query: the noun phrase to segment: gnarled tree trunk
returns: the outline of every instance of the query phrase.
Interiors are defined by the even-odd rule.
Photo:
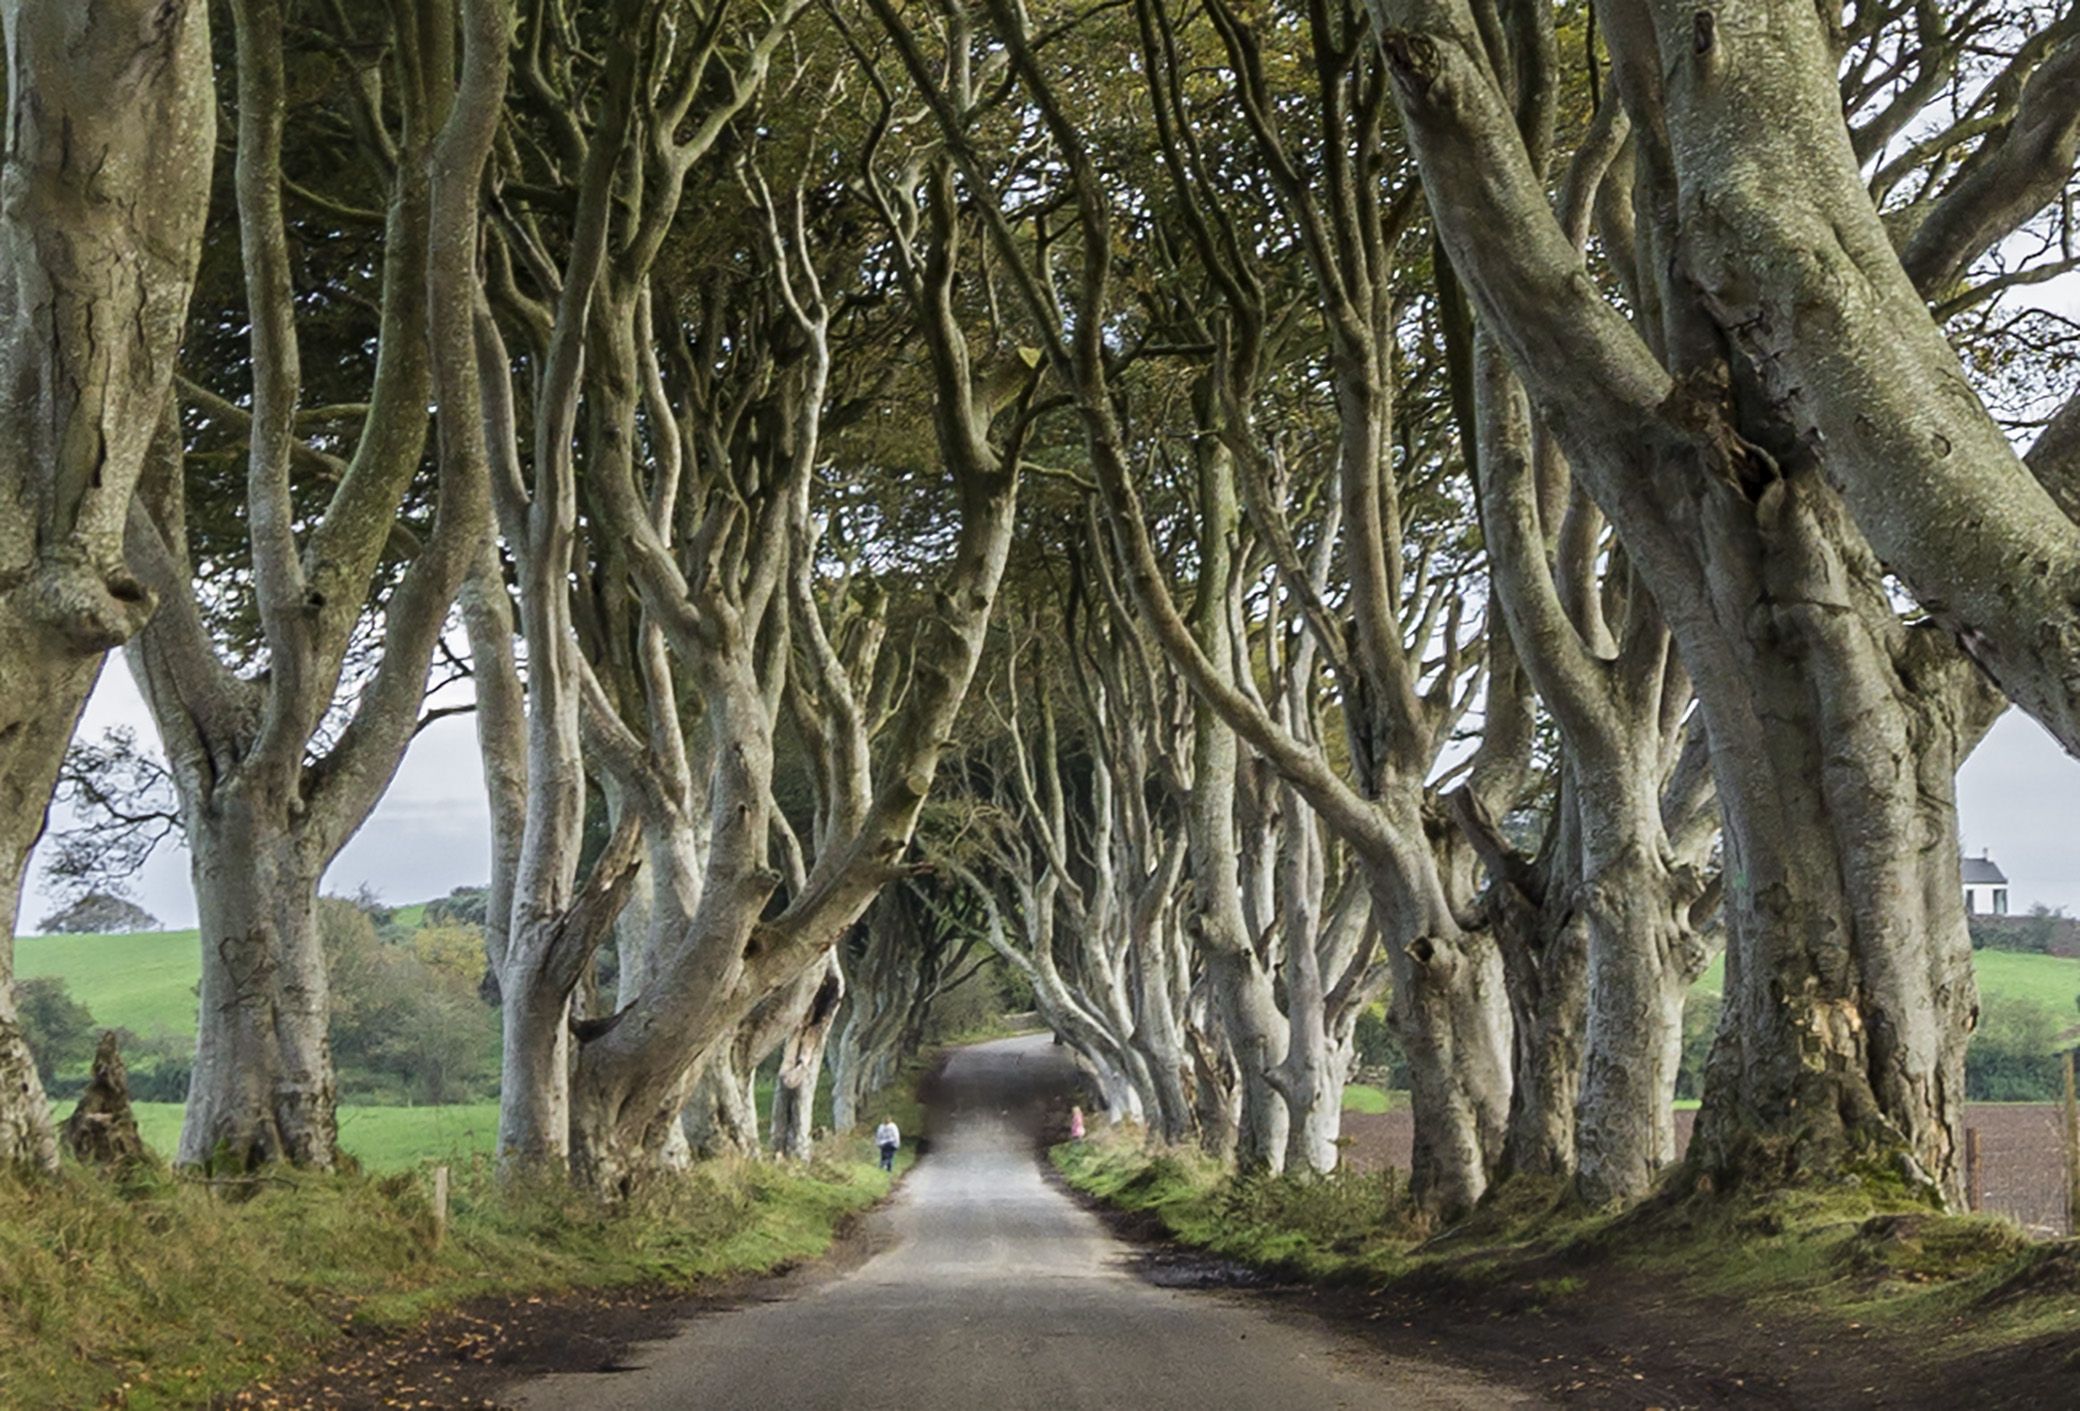
[[[279,797],[256,799],[240,788],[185,808],[203,958],[197,1048],[177,1157],[182,1165],[214,1165],[220,1158],[239,1170],[273,1160],[326,1169],[337,1160],[336,1098],[330,1053],[327,967],[316,926],[318,874]]]
[[[820,966],[812,967],[805,977],[810,999],[801,1017],[787,1035],[780,1052],[770,1124],[771,1146],[784,1157],[806,1162],[813,1153],[814,1108],[824,1055],[846,989],[834,953]]]
[[[0,783],[0,1136],[0,1166],[55,1167],[51,1119],[13,1008],[12,944],[23,880],[72,731],[105,655],[142,627],[155,602],[124,561],[124,536],[134,494],[154,437],[179,435],[168,414],[168,396],[207,218],[216,113],[207,6],[190,0],[128,0],[87,7],[11,2],[0,7],[7,54],[6,193],[0,204],[0,384],[9,389],[0,413]]]

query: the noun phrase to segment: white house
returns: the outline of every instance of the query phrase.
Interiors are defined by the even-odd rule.
[[[1978,857],[1967,857],[1962,860],[1962,880],[1967,914],[2001,916],[2009,913],[2008,879],[1985,851]]]

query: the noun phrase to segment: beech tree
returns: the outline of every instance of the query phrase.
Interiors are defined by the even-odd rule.
[[[1324,47],[1317,97],[1329,113],[1318,184],[1287,163],[1278,190],[1309,254],[1337,391],[1337,466],[1352,628],[1321,620],[1323,653],[1342,677],[1354,783],[1339,773],[1319,747],[1291,735],[1203,650],[1170,595],[1135,482],[1105,333],[1113,313],[1114,224],[1110,197],[1086,135],[1064,97],[1061,65],[1036,52],[1022,16],[991,4],[991,32],[1046,132],[1076,230],[1074,280],[1054,278],[1052,258],[1036,262],[1002,197],[1002,177],[967,139],[968,117],[959,97],[940,84],[914,32],[890,3],[874,6],[955,155],[1045,342],[1051,369],[1070,389],[1135,601],[1164,650],[1199,694],[1293,783],[1364,868],[1393,973],[1393,1016],[1410,1058],[1417,1131],[1414,1181],[1426,1202],[1443,1211],[1465,1210],[1481,1195],[1504,1143],[1512,1087],[1509,1019],[1499,952],[1466,904],[1471,872],[1432,845],[1430,781],[1441,750],[1476,692],[1480,651],[1458,609],[1456,586],[1404,561],[1393,464],[1394,256],[1413,210],[1408,194],[1391,206],[1371,179],[1380,162],[1382,89],[1361,44]],[[957,54],[973,41],[963,12],[955,11],[945,43]],[[1289,591],[1305,592],[1300,575],[1285,575]]]
[[[946,888],[920,877],[885,888],[839,952],[846,985],[844,1004],[832,1042],[833,1126],[849,1132],[862,1121],[865,1101],[895,1081],[903,1061],[921,1049],[932,1003],[970,978],[982,962],[969,959],[982,943],[980,928],[924,897],[919,889],[930,886],[936,896]]]
[[[1691,276],[1689,215],[1730,211],[1692,183],[1755,182],[1758,170],[1718,147],[1713,179],[1678,164],[1671,95],[1709,70],[1721,103],[1796,79],[1721,81],[1717,15],[1686,22],[1678,82],[1666,84],[1653,13],[1606,12],[1613,91],[1630,134],[1627,161],[1595,154],[1610,183],[1603,233],[1633,316],[1607,301],[1557,218],[1502,75],[1552,62],[1553,32],[1544,6],[1505,8],[1506,24],[1485,31],[1464,4],[1376,4],[1396,96],[1443,241],[1480,317],[1578,474],[1607,514],[1660,609],[1697,691],[1725,823],[1728,1000],[1693,1152],[1693,1169],[1720,1184],[1830,1170],[1856,1153],[1882,1155],[1939,1198],[1958,1199],[1962,1052],[1976,1006],[1959,894],[1953,775],[2000,707],[1995,694],[1939,625],[1902,622],[1887,594],[1879,560],[1835,488],[1857,454],[1784,403],[1781,366],[1761,367],[1710,281]],[[1803,108],[1809,145],[1846,148],[1838,97],[1824,119]],[[1890,347],[1886,336],[1835,327],[1802,341],[1837,349]],[[1805,147],[1769,157],[1770,170],[1807,169]],[[1810,15],[1780,21],[1793,34],[1812,22]]]
[[[0,433],[0,778],[0,1164],[55,1168],[58,1152],[44,1097],[13,1006],[13,941],[25,870],[76,722],[108,651],[136,634],[155,608],[154,593],[126,557],[124,541],[135,491],[150,462],[167,458],[178,438],[168,398],[205,226],[216,128],[207,6],[158,0],[83,8],[11,2],[0,9],[7,45],[7,199],[0,209],[0,378],[8,389]]]
[[[230,591],[257,627],[249,644],[223,631],[224,602],[206,599],[192,540],[190,478],[178,453],[161,457],[142,487],[130,548],[162,606],[131,647],[132,666],[155,719],[180,801],[201,922],[203,974],[197,1053],[179,1149],[181,1162],[333,1164],[337,1144],[324,963],[314,922],[323,870],[374,809],[419,726],[432,655],[485,521],[482,463],[442,454],[432,517],[421,533],[396,522],[425,472],[428,402],[435,396],[428,298],[474,231],[475,172],[447,165],[496,118],[502,89],[481,67],[496,0],[436,6],[409,26],[389,16],[339,14],[310,59],[333,66],[321,100],[347,135],[334,150],[298,154],[339,164],[332,194],[304,196],[287,168],[289,28],[272,0],[233,4],[238,135],[232,211],[243,260],[242,313],[251,388],[242,405],[194,380],[183,385],[204,434],[242,439],[246,467],[240,503],[251,566]],[[375,285],[374,359],[355,359],[367,390],[365,407],[306,416],[299,309],[333,300],[358,304],[364,282]],[[334,223],[364,190],[382,205],[374,269],[348,262]],[[359,420],[360,434],[335,451],[305,441],[302,426]],[[379,629],[381,649],[361,680],[347,679],[359,639]],[[456,83],[458,17],[468,17],[474,68]],[[292,228],[335,256],[300,264]],[[380,40],[373,62],[356,57],[361,40]]]
[[[735,1081],[734,1035],[787,991],[808,987],[802,1021],[828,1026],[827,955],[885,882],[906,873],[908,839],[975,659],[1008,542],[1015,477],[991,442],[992,425],[1017,399],[980,390],[1030,378],[971,377],[955,311],[956,234],[947,211],[889,257],[911,308],[949,335],[934,339],[935,415],[959,510],[954,547],[907,668],[900,712],[888,715],[861,600],[826,590],[814,505],[854,366],[842,358],[858,307],[826,280],[860,278],[860,248],[824,239],[848,213],[810,204],[828,177],[829,145],[798,131],[731,171],[703,161],[723,142],[738,146],[801,4],[738,26],[720,10],[656,2],[605,12],[605,82],[571,91],[575,36],[546,14],[532,17],[516,72],[542,140],[512,146],[494,165],[508,188],[484,272],[483,361],[505,540],[518,557],[527,665],[530,799],[543,799],[554,777],[560,821],[532,819],[521,845],[501,979],[508,1032],[501,1148],[515,1160],[568,1156],[582,1181],[618,1194],[680,1159],[679,1114],[702,1070]],[[775,735],[789,709],[817,723],[824,791],[807,837],[774,802]],[[624,927],[623,990],[610,1014],[570,1018],[571,995],[612,923],[638,856],[641,924]],[[605,782],[618,822],[607,868],[574,908],[575,824],[588,768]],[[827,114],[835,78],[827,45],[792,48],[785,85]],[[523,478],[514,408],[535,407]],[[542,369],[524,395],[512,389],[519,369]],[[859,381],[871,387],[882,365],[859,362]],[[523,339],[517,360],[504,346],[508,326]]]

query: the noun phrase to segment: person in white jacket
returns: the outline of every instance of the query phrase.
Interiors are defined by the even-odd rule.
[[[892,1172],[896,1155],[901,1141],[899,1129],[891,1118],[885,1116],[875,1133],[875,1140],[879,1148],[882,1170]]]

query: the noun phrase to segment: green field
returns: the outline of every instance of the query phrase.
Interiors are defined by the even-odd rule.
[[[497,1103],[478,1103],[443,1107],[387,1107],[344,1105],[338,1109],[341,1146],[373,1173],[405,1169],[428,1159],[451,1158],[463,1164],[476,1155],[490,1156],[496,1147]],[[155,1151],[169,1157],[176,1147],[184,1105],[176,1103],[138,1103],[134,1105],[141,1135]]]
[[[62,977],[73,997],[87,1006],[100,1026],[125,1028],[143,1037],[165,1036],[191,1038],[195,1031],[200,963],[197,931],[189,930],[120,935],[65,935],[20,937],[16,942],[16,974],[21,978]]]
[[[1344,1111],[1365,1114],[1383,1114],[1406,1104],[1407,1096],[1405,1092],[1385,1090],[1369,1084],[1351,1083],[1345,1087],[1342,1106]]]
[[[2075,1009],[2076,997],[2080,997],[2080,959],[1995,950],[1974,951],[1976,973],[1982,1000],[2018,1000],[2039,1003],[2066,1020],[2080,1019],[2080,1012]],[[1716,994],[1723,990],[1724,956],[1720,956],[1697,982],[1695,989]]]

